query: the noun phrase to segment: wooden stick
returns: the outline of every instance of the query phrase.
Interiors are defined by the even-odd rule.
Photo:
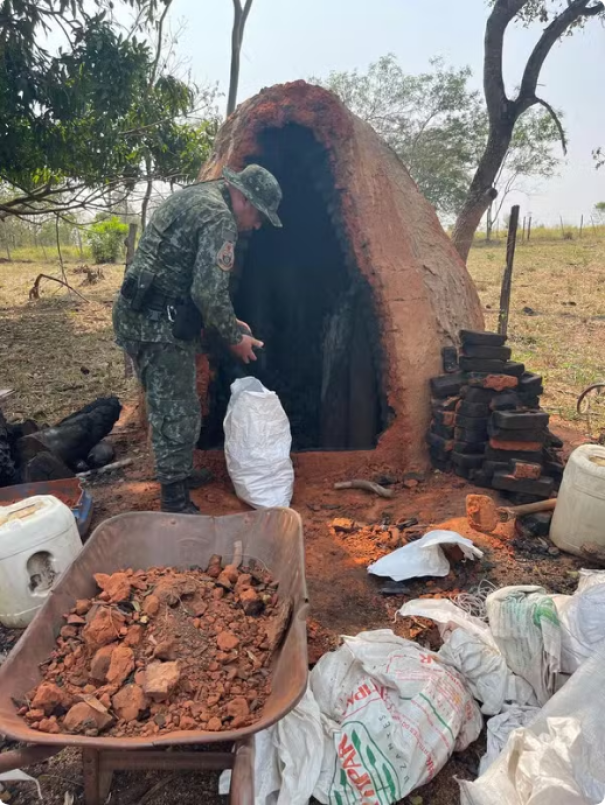
[[[368,480],[358,479],[345,482],[336,483],[334,486],[334,490],[355,489],[360,489],[372,492],[384,498],[393,498],[395,493],[391,490]]]
[[[512,277],[518,225],[519,215],[519,205],[514,205],[511,210],[507,244],[506,267],[503,278],[500,302],[500,307],[499,326],[498,331],[500,335],[507,336],[512,284]]]
[[[134,461],[131,457],[126,459],[120,460],[96,469],[89,470],[81,473],[76,473],[76,478],[85,479],[98,475],[103,474],[132,465]]]
[[[507,522],[511,519],[525,516],[531,514],[554,510],[557,503],[557,499],[547,499],[549,500],[539,501],[535,503],[522,505],[514,507],[501,507],[496,510],[502,522]]]
[[[40,282],[43,278],[56,282],[64,286],[81,298],[85,302],[89,303],[89,300],[78,291],[66,282],[58,278],[42,273],[37,276],[37,277],[28,295],[30,301],[38,300],[40,297],[40,292],[39,288]]]

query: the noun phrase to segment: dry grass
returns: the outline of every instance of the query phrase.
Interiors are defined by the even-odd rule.
[[[87,304],[58,284],[42,280],[39,301],[30,302],[27,294],[39,272],[61,277],[59,264],[35,262],[0,262],[0,386],[14,388],[16,393],[3,404],[3,409],[8,418],[32,417],[39,421],[53,423],[100,395],[117,394],[123,402],[134,395],[133,381],[125,379],[123,354],[113,341],[111,321],[111,304],[123,276],[123,266],[104,266],[105,279],[93,286],[82,285],[85,276],[77,271],[78,263],[66,263],[67,281],[91,301]]]
[[[509,327],[509,338],[515,359],[522,361],[533,371],[543,374],[546,388],[544,403],[547,409],[569,420],[576,420],[575,406],[578,395],[589,384],[605,377],[605,238],[586,235],[581,239],[570,240],[556,239],[532,242],[517,246]],[[505,245],[477,246],[471,253],[469,268],[485,308],[485,318],[488,329],[496,329],[501,278],[505,260]],[[529,314],[524,308],[531,308],[536,315]]]

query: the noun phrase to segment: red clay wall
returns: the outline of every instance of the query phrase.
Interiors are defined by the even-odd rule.
[[[457,334],[460,328],[483,328],[483,320],[477,293],[466,269],[441,226],[432,206],[424,198],[400,161],[368,125],[350,113],[333,94],[302,81],[272,87],[241,105],[225,124],[218,136],[215,152],[200,174],[201,179],[217,178],[225,165],[238,170],[260,153],[259,136],[266,127],[279,128],[291,123],[308,127],[327,150],[341,203],[345,229],[359,268],[373,288],[384,348],[383,386],[395,416],[392,425],[382,434],[377,449],[369,454],[346,454],[347,472],[371,468],[411,469],[428,464],[424,438],[430,422],[429,378],[441,373],[441,347],[457,343]],[[344,453],[321,454],[321,470],[338,472],[343,465]],[[313,457],[300,456],[302,462],[313,462]]]

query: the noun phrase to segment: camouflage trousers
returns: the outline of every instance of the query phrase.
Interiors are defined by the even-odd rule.
[[[200,433],[201,421],[200,403],[196,391],[195,357],[196,353],[196,343],[183,342],[178,344],[128,341],[122,344],[133,361],[138,378],[145,392],[148,420],[150,425],[157,480],[163,485],[183,480],[191,474],[193,467],[193,453]]]

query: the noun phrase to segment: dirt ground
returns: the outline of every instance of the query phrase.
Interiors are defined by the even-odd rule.
[[[376,628],[392,628],[399,634],[435,648],[438,632],[394,618],[399,606],[420,595],[455,595],[487,578],[495,584],[539,583],[552,592],[573,592],[581,563],[569,556],[533,551],[531,542],[522,548],[469,531],[463,518],[449,525],[474,539],[485,555],[480,562],[455,565],[446,579],[409,582],[406,594],[386,597],[379,592],[385,581],[367,575],[367,564],[390,550],[369,528],[349,534],[332,529],[334,518],[347,518],[368,526],[391,525],[417,518],[416,533],[463,515],[466,494],[479,491],[458,478],[428,471],[416,488],[406,489],[398,477],[393,500],[384,500],[359,491],[334,492],[333,481],[349,478],[349,457],[343,452],[335,463],[320,454],[294,456],[296,483],[293,507],[303,516],[311,613],[308,626],[310,663],[337,644],[340,635]],[[135,399],[133,382],[125,379],[122,353],[114,346],[110,320],[111,302],[124,270],[118,266],[106,269],[104,281],[93,287],[82,286],[78,266],[67,266],[69,281],[91,301],[68,299],[58,286],[44,284],[41,302],[28,302],[28,291],[40,270],[58,274],[57,266],[0,262],[0,384],[17,390],[3,408],[9,419],[30,416],[51,423],[99,395],[116,393],[126,405]],[[509,334],[515,357],[546,376],[545,407],[569,420],[574,417],[575,399],[588,382],[600,377],[605,332],[602,285],[605,280],[605,239],[562,241],[519,246]],[[136,412],[128,405],[112,437],[118,458],[132,457],[136,462],[126,473],[90,486],[95,502],[94,525],[113,515],[134,510],[158,510],[159,498],[145,435],[139,428]],[[217,796],[217,776],[155,773],[117,773],[110,801],[119,805],[219,805],[227,800]],[[457,778],[475,778],[485,743],[484,736],[461,755],[455,755],[431,783],[403,801],[409,805],[450,805],[458,801]],[[47,763],[30,770],[41,782],[45,805],[65,805],[73,794],[75,804],[84,802],[80,752],[69,749]],[[212,485],[192,494],[205,514],[220,515],[248,510],[233,493],[221,453],[197,454],[197,462],[211,466],[217,477]],[[469,268],[481,295],[488,328],[493,326],[503,258],[502,245],[472,250]],[[2,797],[17,805],[33,805],[39,800],[31,783],[10,784]],[[582,432],[559,420],[552,429],[565,439],[568,450],[583,442]],[[376,480],[389,473],[389,467],[376,464],[372,453],[368,453],[363,476]],[[19,634],[0,629],[0,659],[14,644]],[[10,746],[0,738],[0,752]]]
[[[305,522],[306,572],[312,611],[308,628],[310,666],[325,652],[338,645],[339,635],[379,628],[393,628],[396,633],[432,648],[439,647],[437,631],[395,617],[396,610],[406,601],[421,596],[454,596],[486,579],[497,585],[533,583],[557,593],[571,593],[577,585],[577,572],[582,563],[565,554],[553,555],[514,548],[509,541],[471,531],[463,514],[466,494],[481,492],[460,479],[429,470],[418,485],[408,490],[400,477],[394,485],[395,497],[388,501],[361,491],[333,491],[334,478],[322,471],[321,456],[294,456],[297,478],[293,505]],[[448,527],[472,538],[485,554],[481,561],[455,564],[445,579],[410,581],[405,595],[383,596],[380,591],[386,581],[367,575],[367,564],[390,551],[380,538],[364,528],[363,534],[338,532],[331,526],[335,518],[346,518],[365,525],[389,526],[415,518],[419,523],[406,533],[419,536],[431,527],[448,521]],[[110,516],[134,510],[158,510],[159,489],[152,479],[151,456],[135,410],[128,408],[111,437],[119,458],[134,457],[135,465],[125,474],[90,486],[95,502],[94,526]],[[217,775],[174,775],[157,773],[118,773],[115,778],[110,801],[116,805],[169,805],[173,803],[218,805],[227,799],[217,795]],[[74,795],[76,803],[84,802],[80,756],[77,750],[69,750],[32,771],[42,784],[45,805],[63,805],[67,792]],[[421,796],[423,805],[449,805],[459,797],[455,778],[475,778],[484,746],[484,736],[464,753],[455,756],[434,780],[412,796]],[[197,453],[197,462],[211,467],[216,475],[213,484],[192,494],[204,514],[221,515],[248,510],[233,494],[221,453]],[[32,784],[8,784],[8,792],[12,805],[33,805],[37,800]],[[568,450],[585,440],[579,432],[560,422],[552,427],[566,442]],[[8,651],[17,634],[0,630],[0,651]],[[373,467],[368,453],[367,477],[379,480],[385,468]],[[343,454],[342,479],[347,476],[347,455]]]

